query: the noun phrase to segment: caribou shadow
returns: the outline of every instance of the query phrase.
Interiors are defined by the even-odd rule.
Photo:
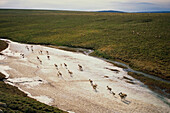
[[[128,105],[132,102],[130,101],[123,99],[125,100],[121,100],[122,102]]]

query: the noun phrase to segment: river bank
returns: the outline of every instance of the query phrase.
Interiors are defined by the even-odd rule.
[[[147,13],[148,14],[142,13],[138,14],[134,13],[133,14],[129,13],[112,13],[78,12],[56,11],[43,11],[15,10],[0,10],[0,14],[2,23],[0,29],[1,33],[1,37],[7,38],[11,40],[24,43],[48,44],[63,46],[75,47],[88,48],[95,49],[94,54],[99,57],[106,58],[112,60],[118,60],[128,64],[132,68],[135,70],[150,74],[168,80],[170,79],[170,61],[169,48],[170,34],[169,32],[170,14],[160,13],[159,14]],[[11,24],[11,19],[12,21],[13,24]]]
[[[5,71],[9,69],[9,66],[8,69],[6,65],[6,67],[2,66],[3,62],[2,59],[3,59],[6,57],[2,54],[0,54],[0,101],[1,103],[3,102],[6,106],[7,107],[0,106],[0,108],[4,113],[13,112],[29,112],[44,113],[48,112],[59,113],[66,113],[63,111],[58,109],[47,105],[37,101],[34,99],[28,97],[27,94],[20,90],[16,87],[5,83],[4,81],[5,81],[8,74]],[[0,52],[7,48],[9,44],[4,41],[0,40]],[[4,74],[1,73],[2,71]]]
[[[100,113],[107,112],[156,112],[169,112],[169,105],[166,104],[151,91],[145,87],[144,88],[142,83],[128,75],[122,68],[116,67],[109,63],[102,60],[79,53],[69,52],[37,45],[22,44],[10,41],[10,48],[2,52],[5,56],[4,62],[8,62],[7,64],[3,64],[3,66],[8,65],[11,69],[7,71],[9,73],[9,77],[6,82],[7,83],[12,84],[18,87],[24,91],[31,93],[32,97],[40,101],[44,101],[36,97],[47,97],[47,100],[53,100],[48,103],[50,105],[60,107],[58,108],[76,112],[96,112]],[[123,92],[127,94],[127,99],[121,101],[118,93]],[[97,84],[97,92],[92,88],[90,84],[89,79],[93,80],[93,82]],[[113,89],[112,91],[116,93],[114,97],[107,89],[107,85]],[[83,71],[80,71],[78,67],[78,63],[83,67]],[[135,83],[133,84],[127,83],[131,80]],[[50,58],[49,60],[46,51],[48,51]],[[62,76],[58,76],[58,72],[62,73]],[[68,72],[68,70],[74,74],[70,75]],[[42,62],[42,63],[36,58],[38,57]],[[64,66],[64,63],[67,64],[67,67]],[[58,66],[57,70],[54,64]],[[21,54],[24,54],[24,59],[23,57]],[[165,100],[169,101],[166,97]],[[30,49],[33,48],[33,51]],[[40,52],[41,49],[42,55]]]
[[[49,45],[46,47],[51,47],[67,51],[82,53],[86,55],[95,56],[93,57],[98,58],[113,64],[114,65],[118,67],[122,68],[126,71],[127,71],[129,75],[139,80],[144,83],[147,87],[159,94],[168,97],[166,98],[170,98],[170,81],[168,80],[163,79],[156,76],[152,75],[139,71],[133,70],[130,66],[129,68],[128,64],[124,64],[123,62],[111,60],[103,58],[98,57],[95,55],[93,55],[94,50],[82,48],[76,48],[64,46],[57,46]],[[134,83],[132,82],[131,82],[132,84]]]

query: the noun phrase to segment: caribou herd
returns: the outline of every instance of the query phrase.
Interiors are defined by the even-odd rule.
[[[97,92],[97,84],[94,84],[94,83],[90,78],[89,81],[93,89]],[[128,95],[121,92],[118,94],[120,97],[122,101],[124,98],[124,101],[127,96]],[[115,93],[111,90],[113,89],[108,86],[106,86],[107,90],[109,90],[109,91],[114,97]]]
[[[97,87],[98,85],[96,83],[95,84],[93,80],[89,79],[89,81],[91,85],[95,92],[97,92]],[[68,69],[68,66],[65,62],[63,66],[67,69],[68,73],[70,76],[71,77],[73,77],[73,72]],[[60,72],[57,64],[54,64],[54,66],[58,72],[57,71],[57,76],[60,77],[62,77],[62,73]],[[121,100],[125,99],[127,96],[128,95],[121,92],[118,94],[120,96]],[[110,91],[108,92],[114,96],[115,94],[112,90],[112,88],[108,86],[106,86],[106,89]],[[34,51],[33,46],[30,46],[30,49],[29,46],[24,47],[29,51],[31,50],[33,54]],[[78,65],[78,69],[79,71],[83,71],[83,66],[79,64]],[[50,58],[49,51],[45,51],[46,55],[47,55],[47,59],[50,60]],[[40,63],[42,66],[42,61],[38,55],[37,57],[37,59]],[[40,56],[41,55],[43,54],[43,51],[41,50],[38,52]],[[25,56],[23,53],[19,54],[22,56],[23,59]],[[62,66],[62,64],[59,65]],[[39,66],[36,67],[39,68]]]

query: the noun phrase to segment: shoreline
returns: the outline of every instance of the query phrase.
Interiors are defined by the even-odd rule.
[[[41,79],[37,79],[43,82],[39,84],[41,85],[31,86],[30,85],[32,84],[27,83],[27,85],[26,84],[21,78],[17,80],[22,81],[23,81],[23,85],[21,84],[17,84],[21,87],[25,89],[25,88],[33,93],[35,93],[31,90],[26,88],[29,87],[37,87],[40,91],[43,95],[43,92],[39,89],[40,87],[45,85],[45,86],[51,89],[50,92],[53,92],[53,88],[55,85],[55,89],[57,86],[60,90],[62,95],[58,95],[61,98],[61,96],[63,96],[63,91],[64,93],[64,94],[69,95],[72,97],[75,95],[84,97],[85,98],[80,98],[79,102],[81,100],[83,99],[87,99],[90,101],[85,95],[87,95],[86,93],[81,95],[76,93],[74,92],[79,92],[83,91],[84,90],[89,92],[90,94],[95,96],[96,95],[93,91],[91,92],[88,85],[90,83],[86,84],[87,81],[88,83],[88,79],[86,77],[85,82],[84,79],[85,76],[79,75],[84,73],[80,73],[79,72],[72,67],[71,70],[74,70],[73,73],[78,73],[78,75],[76,74],[75,78],[73,78],[71,79],[76,79],[75,83],[70,80],[71,78],[67,78],[68,75],[64,75],[64,80],[53,77],[53,78],[52,82],[51,79],[46,77],[42,75],[41,76],[39,74],[41,73],[42,74],[49,73],[51,69],[48,67],[51,66],[51,63],[49,66],[48,62],[47,63],[48,66],[43,67],[41,65],[40,68],[41,71],[37,71],[36,74],[38,74]],[[102,97],[103,93],[101,93],[106,91],[104,90],[100,90],[104,88],[103,87],[102,85],[107,83],[112,84],[111,80],[110,82],[106,79],[100,78],[99,76],[93,76],[96,77],[92,79],[96,80],[96,81],[99,85],[99,93],[96,94],[100,97]],[[70,57],[66,57],[68,53],[60,50],[55,50],[58,55],[62,54],[60,52],[65,56],[65,60],[66,59]],[[116,81],[118,80],[118,82],[114,82],[114,84],[118,84],[121,82],[123,82],[125,84],[124,80],[115,79],[112,80]],[[49,50],[52,56],[53,55],[55,54],[51,52],[55,51],[53,50],[55,49],[43,47]],[[112,103],[106,94],[105,96],[104,96],[106,100]],[[85,57],[84,55],[78,54],[73,54],[76,55],[78,59],[79,58],[78,56]],[[118,104],[122,104],[117,96],[118,99],[117,99],[113,101],[120,103]],[[61,90],[59,86],[58,85],[64,86],[65,90]],[[60,67],[60,72],[61,70],[63,74],[64,72],[64,71],[63,67]],[[106,66],[106,64],[109,65],[109,66],[111,65],[107,63],[105,64],[104,62],[100,60],[96,60],[99,62],[103,62]],[[23,62],[27,61],[26,60],[18,59],[19,62],[18,63],[22,61]],[[33,70],[35,70],[34,67],[28,67],[27,65],[27,68],[29,68]],[[98,103],[98,99],[103,99],[101,98],[93,97],[97,99],[96,104]],[[69,88],[70,84],[71,85],[73,89],[71,91]],[[26,55],[36,55],[30,53],[26,53]],[[46,94],[44,91],[44,95],[53,96],[50,94]],[[65,104],[65,102],[64,100],[61,99],[60,102],[61,102],[62,100],[63,104]],[[35,51],[37,47],[42,47],[40,46],[35,45]],[[95,60],[94,58],[85,56],[88,58]],[[56,80],[60,82],[58,83],[57,83],[54,81],[53,80]],[[27,56],[27,57],[32,59],[32,56]],[[128,95],[130,96],[129,98],[131,101],[134,99],[130,99],[132,96]],[[135,104],[133,103],[133,101],[131,105],[131,103],[129,107]],[[23,72],[24,68],[19,71]],[[74,101],[78,101],[75,97],[74,100]],[[16,84],[14,80],[16,79],[12,79],[14,83]],[[98,78],[101,82],[97,82]],[[49,80],[46,84],[45,80]],[[64,108],[67,106],[62,106],[60,107]],[[121,69],[121,73],[123,74],[124,73]],[[69,84],[69,86],[65,86],[66,85],[64,84]],[[136,86],[131,85],[134,87],[138,87],[138,86],[134,85]],[[129,88],[133,91],[134,90],[129,87],[128,87],[129,90]],[[25,52],[24,48],[22,48],[22,52],[24,50]],[[107,73],[110,73],[109,69],[107,72]],[[125,86],[124,85],[120,87],[119,88],[124,87]],[[80,87],[80,89],[75,88],[77,87]],[[66,60],[68,64],[70,65],[68,61]],[[86,72],[85,70],[85,73],[91,70],[86,70],[88,71]],[[80,85],[78,81],[80,81],[81,84]],[[24,84],[26,85],[27,87],[23,86]],[[38,93],[38,91],[37,94],[34,94],[35,97]],[[65,101],[69,103],[69,100]],[[136,99],[136,102],[140,102],[139,100],[137,101]],[[130,85],[131,86],[130,84],[126,84],[129,86]],[[20,44],[20,45],[24,45],[25,44]],[[43,58],[43,56],[39,57],[42,58]],[[57,62],[59,62],[59,58],[58,60]],[[53,56],[50,57],[54,58]],[[83,86],[82,88],[81,83]],[[71,51],[69,54],[71,53],[72,55]],[[91,62],[90,65],[92,65]],[[73,64],[72,64],[73,66],[75,65]],[[104,68],[103,72],[104,70],[106,71]],[[93,70],[90,71],[94,72],[93,71]],[[13,73],[12,70],[11,73]],[[117,76],[116,73],[115,76]],[[49,84],[49,85],[47,83],[51,83]],[[140,88],[144,89],[141,87],[140,87]],[[124,88],[122,89],[126,90]],[[127,90],[129,93],[130,93],[129,91]],[[107,107],[109,107],[108,104]],[[9,65],[12,66],[14,65]],[[48,68],[50,69],[45,69]],[[119,69],[121,68],[116,68]],[[24,76],[26,75],[21,75]],[[30,80],[33,81],[35,80]],[[138,83],[137,80],[136,82]],[[136,88],[134,89],[137,90]],[[68,91],[70,92],[65,92]],[[147,95],[147,90],[146,93]],[[60,94],[59,91],[58,93]],[[68,110],[71,108],[67,109]],[[19,46],[19,44],[17,45]],[[55,57],[57,57],[56,55]],[[58,57],[60,58],[62,57]],[[57,60],[56,58],[55,60]],[[22,63],[21,65],[23,65]],[[32,63],[31,65],[33,65]],[[83,80],[84,82],[83,84]],[[51,86],[49,86],[50,85],[51,84]],[[83,88],[83,90],[81,89]],[[120,89],[116,89],[118,90]],[[103,107],[102,109],[104,109]],[[132,109],[131,107],[130,109]]]
[[[150,89],[156,93],[160,94],[161,95],[163,94],[165,97],[170,98],[170,88],[166,88],[170,85],[170,81],[159,77],[154,75],[150,75],[149,73],[149,75],[140,71],[133,70],[132,68],[128,66],[128,64],[121,63],[119,60],[119,62],[110,60],[109,59],[101,58],[97,56],[93,56],[92,54],[92,57],[98,58],[110,63],[111,63],[116,66],[122,68],[127,71],[129,75],[139,80],[146,85]],[[66,47],[64,46],[60,48],[60,46],[49,45],[46,47],[50,47],[59,49],[67,51],[75,52],[79,52],[84,54],[87,55],[91,56],[90,54],[94,52],[94,50],[90,51],[89,54],[86,54],[84,51],[74,50],[78,48],[71,48],[66,46]],[[166,84],[163,86],[168,86],[163,89],[161,89],[163,84]],[[158,86],[157,82],[161,82],[162,83],[162,84],[161,84],[159,85]],[[146,79],[144,81],[143,77],[143,75]],[[84,50],[88,51],[87,49]],[[132,82],[131,82],[132,84],[134,83]],[[85,48],[80,48],[83,49]],[[124,64],[123,65],[122,65],[120,64]],[[135,73],[136,72],[138,73]],[[138,76],[140,77],[137,77]],[[146,80],[148,81],[145,81]]]
[[[133,73],[135,74],[130,74],[130,76],[135,77],[139,80],[141,81],[152,90],[155,91],[156,91],[156,93],[162,94],[167,97],[170,98],[170,94],[167,92],[170,92],[170,88],[166,88],[161,90],[162,86],[162,85],[160,86],[156,84],[158,82],[156,81],[159,81],[164,84],[164,83],[169,84],[170,82],[170,81],[163,78],[157,77],[159,76],[151,75],[146,76],[140,73],[144,73],[143,72],[136,73],[134,73],[139,71],[133,70],[131,67],[130,68],[128,64],[124,64],[124,61],[122,66],[121,64],[122,64],[120,60],[117,65],[117,63],[114,63],[118,61],[114,61],[107,59],[103,58],[93,55],[90,54],[94,52],[95,51],[88,48],[71,47],[65,46],[59,46],[47,44],[47,45],[45,44],[41,45],[41,43],[39,43],[37,44],[43,46],[47,47],[54,48],[66,51],[74,52],[78,53],[82,53],[86,55],[92,56],[92,57],[100,59],[105,61],[111,63],[116,66],[124,69],[127,70],[128,73]],[[152,81],[149,83],[150,82],[146,83],[146,85],[143,79],[140,79],[143,77],[136,77],[136,75],[141,76],[139,75],[144,76],[145,76],[146,80],[147,78],[149,82],[150,80]],[[30,43],[28,44],[33,44],[33,45],[37,43]],[[166,92],[162,91],[164,90],[168,91]],[[24,42],[20,44],[25,44]],[[157,87],[159,88],[161,89],[157,89]],[[6,40],[5,37],[4,40]],[[135,76],[132,75],[136,74],[135,75]],[[143,74],[145,74],[148,75],[145,73]],[[150,76],[152,77],[147,77]],[[156,76],[156,80],[155,78]],[[152,80],[150,79],[154,79]],[[156,82],[154,82],[155,80]],[[155,86],[156,85],[156,88]]]
[[[124,64],[124,62],[122,63],[121,61],[117,62],[119,61],[108,60],[110,59],[101,58],[97,56],[89,55],[95,51],[93,50],[92,50],[81,48],[75,48],[64,46],[59,47],[61,46],[47,45],[45,45],[45,46],[54,48],[63,50],[68,51],[79,53],[79,52],[84,54],[87,55],[97,58],[98,58],[107,62],[111,63],[116,66],[122,68],[126,71],[127,71],[130,76],[134,77],[139,80],[146,85],[150,89],[156,93],[160,94],[161,96],[162,94],[168,98],[170,98],[170,88],[166,88],[170,85],[170,81],[159,77],[154,75],[152,75],[139,71],[133,70],[130,66],[129,68],[128,64]],[[163,89],[162,84],[166,84],[163,86],[165,86]],[[157,82],[161,82],[160,83],[158,86]],[[145,77],[143,80],[143,76]],[[131,82],[132,84],[134,83],[132,82]],[[85,53],[90,53],[88,54]],[[87,51],[89,52],[86,52]],[[138,76],[140,77],[137,77]]]
[[[8,79],[10,76],[6,70],[10,70],[12,68],[6,67],[8,66],[5,67],[0,65],[1,69],[0,70],[0,82],[3,82],[1,83],[0,83],[2,86],[1,85],[0,87],[2,87],[3,85],[4,89],[3,90],[10,90],[9,93],[9,94],[10,96],[15,96],[12,98],[14,102],[15,101],[17,100],[13,99],[14,98],[17,96],[19,97],[18,101],[23,99],[28,98],[30,102],[35,101],[38,103],[42,103],[46,104],[41,106],[47,107],[45,106],[50,106],[49,104],[52,100],[47,101],[48,100],[46,99],[50,99],[50,98],[43,96],[44,97],[39,96],[35,97],[30,94],[29,92],[25,91],[19,87],[18,87],[14,84],[9,82]],[[0,110],[4,111],[5,112],[10,111],[8,110],[14,110],[10,107],[13,105],[10,103],[8,103],[12,100],[5,101],[4,100],[6,98],[5,96],[2,102],[1,99],[0,97],[0,101],[1,103],[4,102],[3,103],[8,106],[4,108],[1,106],[0,105]],[[9,44],[6,41],[0,40],[1,41],[0,43],[4,43],[8,46],[1,46],[4,48],[0,48],[0,52],[4,51],[9,48]],[[50,109],[54,111],[52,112],[64,113],[65,109],[64,111],[59,110],[57,107],[54,107],[54,110],[50,108],[47,108],[47,110]],[[29,108],[30,110],[28,111],[36,112],[31,108]],[[22,109],[25,109],[25,113],[26,112],[28,108],[25,108],[23,107]],[[0,92],[1,94],[6,93],[2,91],[3,92]],[[15,106],[23,106],[18,104],[18,105]],[[28,102],[28,100],[25,100],[25,102]],[[40,111],[42,109],[38,109],[40,113]],[[1,54],[0,56],[4,55],[5,54]],[[4,58],[2,57],[0,60],[1,60]],[[10,94],[11,92],[13,94],[11,95]],[[44,99],[45,99],[47,102],[44,101]],[[5,87],[6,87],[8,88],[6,89]],[[14,112],[16,110],[12,111]],[[21,109],[17,109],[20,110],[21,110]],[[68,110],[67,112],[69,113]],[[37,109],[36,107],[35,109]],[[43,110],[42,112],[44,112]],[[36,99],[37,98],[39,99]],[[24,106],[24,103],[23,104]]]
[[[152,72],[144,70],[139,69],[141,68],[133,67],[129,66],[130,64],[121,60],[117,59],[113,60],[115,59],[109,59],[102,57],[101,57],[97,55],[92,55],[92,52],[93,54],[95,50],[93,48],[89,48],[78,46],[73,46],[63,45],[59,46],[55,45],[51,45],[50,43],[32,43],[34,42],[28,43],[24,41],[13,40],[12,38],[4,37],[0,37],[2,39],[9,39],[9,40],[17,42],[23,44],[31,44],[40,45],[48,47],[56,48],[59,49],[73,52],[79,52],[85,54],[87,54],[83,52],[86,50],[91,50],[93,51],[89,53],[91,54],[86,53],[89,55],[100,59],[105,59],[106,61],[108,60],[121,63],[126,65],[130,67],[129,68],[135,71],[137,71],[143,73],[148,74],[152,76],[154,76],[163,80],[168,81],[170,82],[170,81],[169,77],[168,79],[164,77],[159,76],[155,74]],[[115,66],[117,66],[122,68],[126,68],[125,69],[128,67],[115,63],[114,62]],[[83,50],[79,50],[77,51],[77,49],[81,49]],[[111,63],[113,63],[112,61]]]

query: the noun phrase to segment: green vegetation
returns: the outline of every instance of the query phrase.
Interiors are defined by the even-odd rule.
[[[118,60],[126,63],[130,65],[133,69],[142,71],[165,79],[170,80],[170,40],[170,35],[169,31],[170,23],[170,14],[159,14],[161,13],[154,14],[146,13],[148,14],[114,13],[76,12],[62,11],[50,11],[28,10],[0,10],[0,37],[8,38],[12,40],[27,43],[34,43],[47,44],[69,46],[76,47],[91,48],[95,50],[95,51],[92,55],[114,60]]]
[[[8,46],[9,45],[5,42],[0,40],[0,51],[1,51],[7,48]]]
[[[128,74],[135,78],[139,80],[143,83],[149,87],[147,88],[149,88],[154,91],[169,98],[170,98],[170,83],[166,83],[162,81],[152,80],[154,79],[147,78],[142,75],[131,72],[128,72]]]
[[[0,102],[6,103],[7,107],[4,107],[0,106],[0,109],[3,110],[4,113],[48,113],[63,113],[63,111],[53,107],[39,102],[31,98],[27,97],[27,95],[19,90],[18,88],[10,85],[6,84],[2,81],[5,77],[6,76],[1,73],[0,74]],[[4,44],[0,46],[0,50],[6,49],[5,48],[7,44],[3,41],[0,41],[0,44]]]

